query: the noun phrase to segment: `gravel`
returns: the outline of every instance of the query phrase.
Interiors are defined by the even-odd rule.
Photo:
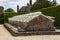
[[[34,35],[30,36],[19,36],[15,37],[10,34],[1,23],[0,28],[0,40],[60,40],[60,35],[35,35],[33,36]]]

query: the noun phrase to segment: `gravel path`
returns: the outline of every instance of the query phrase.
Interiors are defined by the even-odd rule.
[[[0,25],[0,40],[60,40],[60,35],[41,35],[29,36],[21,36],[15,37],[10,34],[5,28],[3,25]]]

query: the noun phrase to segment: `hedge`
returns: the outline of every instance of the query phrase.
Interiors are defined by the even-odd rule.
[[[46,15],[55,17],[55,26],[56,26],[60,27],[60,5],[58,5],[56,6],[50,7],[37,10],[31,11],[34,12],[41,11],[42,13]]]
[[[4,23],[4,14],[2,13],[0,13],[0,24]]]
[[[5,12],[4,15],[4,22],[8,22],[8,18],[18,15],[27,14],[24,12],[17,12],[19,13],[11,12]]]

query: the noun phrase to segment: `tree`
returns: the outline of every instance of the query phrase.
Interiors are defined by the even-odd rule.
[[[6,12],[16,12],[11,8],[9,8],[4,11]]]
[[[56,1],[57,0],[53,0],[53,4],[56,5],[57,4]]]
[[[31,10],[37,10],[43,8],[49,7],[53,5],[53,3],[47,0],[38,0],[31,6]]]

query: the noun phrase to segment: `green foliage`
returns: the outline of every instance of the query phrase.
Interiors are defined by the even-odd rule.
[[[16,12],[11,8],[9,8],[4,11],[6,12]]]
[[[24,13],[26,12],[21,12],[17,13],[13,12],[5,12],[4,15],[4,22],[8,22],[8,18],[18,15],[26,14]]]
[[[49,8],[45,8],[37,10],[32,11],[32,12],[36,12],[39,11],[43,12],[43,14],[55,17],[55,26],[56,26],[60,27],[60,5],[56,6],[50,7]]]
[[[53,4],[56,5],[57,4],[56,0],[53,0]]]
[[[32,11],[33,10],[37,10],[42,8],[46,8],[54,5],[53,4],[53,3],[47,0],[38,0],[32,5],[31,10]]]
[[[2,14],[4,13],[0,14],[0,24],[4,23],[4,14]]]
[[[13,17],[13,16],[17,15],[17,13],[5,12],[4,15],[4,22],[7,22],[9,17]]]

